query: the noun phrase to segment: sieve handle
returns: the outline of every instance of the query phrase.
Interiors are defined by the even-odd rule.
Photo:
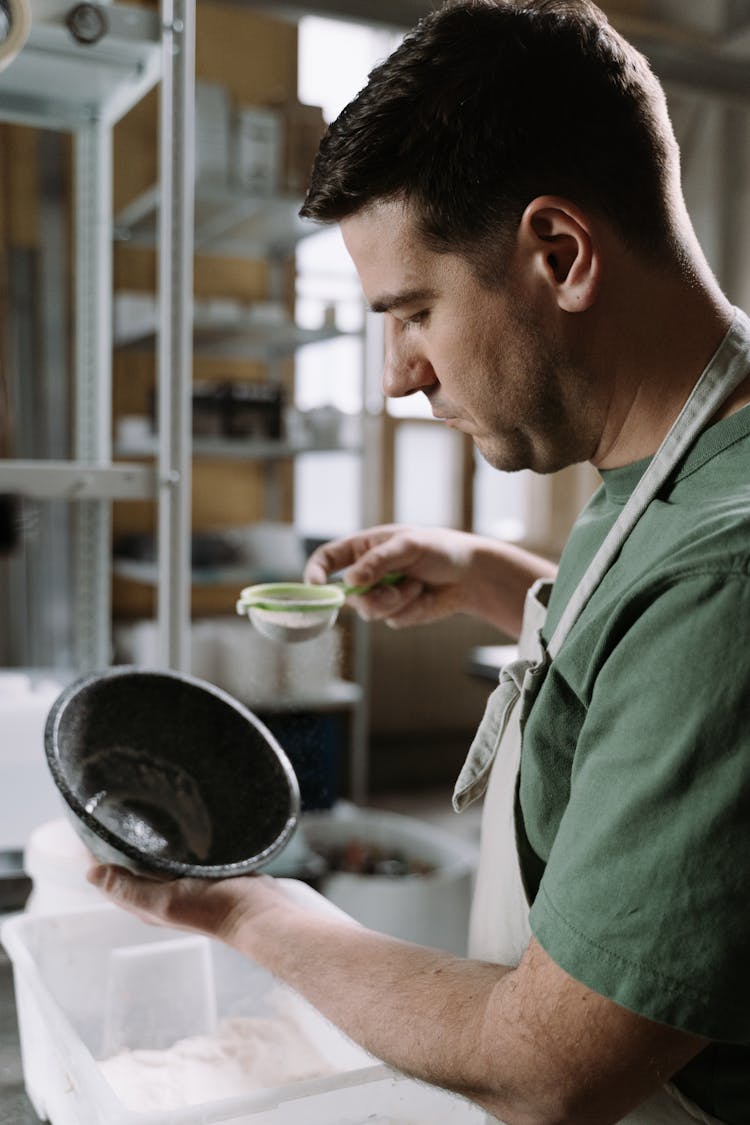
[[[384,586],[393,586],[399,584],[406,576],[402,573],[388,573],[374,583],[355,586],[350,586],[343,583],[338,583],[346,596],[357,596],[366,594],[379,587]]]

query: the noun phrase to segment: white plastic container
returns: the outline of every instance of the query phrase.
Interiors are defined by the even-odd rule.
[[[35,913],[60,913],[76,908],[100,906],[103,901],[100,892],[87,881],[86,875],[93,862],[92,857],[78,836],[67,818],[61,817],[36,827],[31,834],[24,850],[24,870],[32,881],[32,889],[25,910]]]
[[[401,853],[407,860],[430,865],[431,873],[398,875],[359,874],[335,871],[323,878],[319,888],[327,899],[364,925],[399,938],[462,955],[467,953],[468,923],[478,852],[471,844],[420,820],[399,814],[343,804],[331,813],[312,813],[304,818],[305,836],[310,847],[325,857],[333,849],[354,841],[391,855]]]
[[[22,848],[32,830],[41,823],[61,814],[62,800],[48,771],[44,748],[44,727],[50,707],[62,689],[63,684],[52,679],[34,677],[21,672],[0,672],[0,849]]]
[[[106,905],[57,915],[19,915],[4,923],[0,935],[13,965],[26,1090],[39,1117],[58,1125],[278,1125],[482,1125],[484,1113],[464,1100],[399,1075],[364,1053],[297,995],[252,962],[219,944],[177,931],[148,926],[115,907]],[[204,1034],[213,1018],[261,1015],[281,989],[312,1044],[335,1071],[327,1075],[230,1098],[220,1097],[188,1107],[141,1112],[128,1109],[114,1093],[96,1062],[113,1042],[135,1047],[136,1027],[152,1047],[175,1034],[184,1035],[195,1020],[195,1034]],[[283,880],[287,892],[316,910],[336,909],[303,884]],[[158,981],[158,999],[154,1000],[154,981]]]
[[[252,708],[277,707],[281,701],[290,707],[297,701],[302,709],[312,696],[324,693],[339,676],[341,664],[341,637],[337,630],[332,630],[302,645],[281,645],[262,636],[244,619],[234,616],[205,618],[193,623],[191,630],[192,674],[217,685]],[[119,626],[115,633],[118,657],[121,661],[147,667],[157,666],[157,630],[155,621],[144,620]]]

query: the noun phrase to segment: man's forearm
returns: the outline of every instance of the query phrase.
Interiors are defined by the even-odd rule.
[[[540,578],[555,579],[557,566],[548,560],[515,545],[483,537],[475,537],[472,564],[472,600],[469,610],[472,614],[487,620],[509,636],[516,638],[520,636],[526,592]]]
[[[504,1053],[502,1029],[487,1027],[488,999],[508,970],[501,966],[467,960],[377,934],[360,926],[323,917],[292,907],[286,920],[282,909],[240,926],[229,942],[241,952],[255,959],[302,994],[327,1017],[372,1054],[409,1075],[465,1095],[497,1114],[502,1079],[493,1059]],[[510,1041],[505,1048],[506,1059],[513,1053]],[[487,1075],[493,1075],[492,1089],[488,1088]],[[514,1102],[519,1093],[508,1094]]]
[[[228,942],[287,982],[366,1050],[406,1074],[465,1096],[510,1125],[613,1125],[705,1045],[705,1041],[649,1022],[596,995],[560,971],[533,940],[518,969],[461,958],[397,940],[345,921],[331,920],[295,906],[271,910],[240,926]]]

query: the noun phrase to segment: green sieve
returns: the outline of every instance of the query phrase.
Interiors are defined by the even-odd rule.
[[[295,643],[314,638],[333,626],[346,597],[365,594],[377,586],[397,584],[404,576],[400,574],[388,574],[372,585],[351,586],[343,583],[331,583],[320,585],[301,583],[268,583],[250,586],[242,590],[236,604],[237,614],[248,616],[254,627],[263,635],[273,640],[288,643]]]

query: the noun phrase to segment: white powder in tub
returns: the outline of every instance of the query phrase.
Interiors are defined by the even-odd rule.
[[[134,1111],[169,1110],[249,1093],[261,1089],[333,1073],[334,1069],[317,1051],[294,1022],[276,1017],[235,1017],[221,1022],[215,1034],[186,1038],[163,1050],[125,1050],[97,1064],[120,1101]]]

